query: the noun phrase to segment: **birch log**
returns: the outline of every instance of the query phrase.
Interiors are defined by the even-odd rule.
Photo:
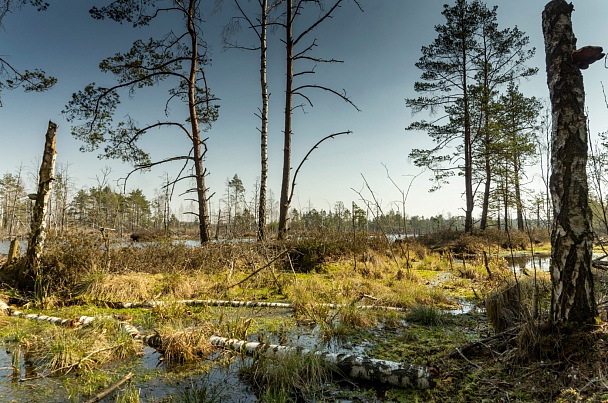
[[[52,182],[54,179],[54,171],[56,156],[56,137],[57,125],[49,120],[48,128],[46,133],[45,146],[39,173],[39,180],[35,203],[32,214],[31,229],[26,256],[27,262],[27,268],[32,270],[37,276],[40,258],[43,248],[44,241],[46,237],[46,220],[45,220],[48,203],[51,195]]]
[[[209,341],[214,345],[238,351],[250,355],[260,354],[280,357],[288,353],[307,354],[314,354],[320,356],[327,362],[339,368],[342,373],[352,378],[404,388],[412,388],[427,389],[435,385],[429,367],[362,357],[352,355],[313,351],[301,348],[269,344],[212,336]]]
[[[178,300],[174,302],[191,306],[216,306],[239,307],[260,307],[275,308],[294,309],[294,304],[285,302],[244,301],[232,300],[197,300],[192,299],[188,300]],[[105,301],[104,304],[112,308],[153,308],[171,303],[172,302],[158,301],[130,302],[117,302]],[[406,309],[398,307],[374,305],[353,305],[356,309],[391,311],[406,311]],[[329,309],[339,309],[352,305],[344,304],[319,303],[315,305],[331,308]]]

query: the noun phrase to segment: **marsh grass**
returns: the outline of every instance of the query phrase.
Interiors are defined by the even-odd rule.
[[[100,319],[88,327],[79,329],[70,329],[45,323],[29,323],[25,321],[26,326],[21,326],[17,318],[12,326],[16,326],[20,331],[12,331],[6,328],[4,333],[12,336],[6,339],[7,345],[11,347],[15,360],[13,364],[15,371],[25,363],[19,361],[23,351],[24,360],[36,367],[36,372],[43,375],[60,374],[66,374],[72,372],[87,372],[111,362],[115,362],[136,354],[140,347],[129,335],[120,329],[115,321]]]
[[[140,403],[140,391],[133,383],[129,382],[125,390],[116,394],[115,403]]]
[[[407,321],[419,324],[419,325],[434,326],[438,326],[442,324],[444,315],[436,308],[432,306],[416,306],[411,309],[406,315],[405,317]]]
[[[120,274],[111,274],[101,271],[94,271],[89,273],[84,277],[80,287],[84,295],[92,300],[126,302],[140,302],[149,299],[153,296],[154,290],[159,280],[159,275],[142,275],[141,273],[131,272]]]
[[[112,248],[107,256],[100,252],[99,234],[87,233],[81,239],[52,241],[43,262],[49,270],[47,304],[56,306],[53,316],[68,317],[80,315],[131,316],[132,324],[146,334],[157,330],[163,341],[164,359],[174,375],[178,368],[195,367],[200,371],[202,360],[208,357],[207,337],[214,333],[241,339],[256,333],[271,337],[283,333],[287,341],[293,336],[284,324],[312,323],[325,339],[344,338],[350,343],[366,338],[375,345],[368,355],[402,362],[426,364],[433,360],[449,366],[446,352],[490,331],[476,319],[467,324],[454,324],[459,320],[440,313],[441,309],[455,306],[458,299],[484,298],[512,274],[503,260],[488,252],[498,248],[469,237],[449,245],[473,245],[491,254],[489,264],[493,277],[490,281],[483,260],[467,260],[465,269],[461,262],[449,261],[445,252],[441,255],[416,242],[390,243],[384,238],[357,234],[355,242],[351,236],[329,234],[295,237],[283,243],[276,242],[239,244],[227,242],[194,247],[163,242]],[[34,361],[42,374],[59,374],[79,375],[74,386],[64,386],[75,400],[108,386],[111,376],[101,367],[141,352],[141,346],[109,321],[101,320],[85,329],[64,329],[11,317],[0,317],[0,334],[16,355],[15,367],[23,367],[25,360]],[[323,373],[301,357],[280,362],[258,356],[251,368],[260,398],[266,401],[322,400]],[[189,307],[175,300],[188,298],[287,301],[294,303],[296,320],[280,312],[270,320],[261,319],[262,310],[207,307]],[[92,301],[137,302],[153,299],[165,302],[151,309],[116,310],[87,305]],[[520,334],[521,351],[538,353],[544,340],[532,328]],[[409,309],[408,326],[404,322],[405,314],[393,312],[360,311],[350,304],[385,305]],[[191,393],[192,401],[213,401],[213,391],[202,386]],[[455,379],[472,373],[478,379],[486,379],[465,362],[464,367],[448,374]],[[28,302],[28,289],[14,288],[18,293],[8,295],[15,301]],[[343,304],[343,308],[331,310],[319,303]],[[451,381],[446,378],[438,386],[448,390]],[[459,385],[479,387],[482,383],[470,381]],[[448,396],[458,396],[458,389],[450,389]],[[482,392],[476,392],[469,401],[476,401]],[[379,333],[374,327],[377,323],[385,324]],[[421,394],[418,401],[427,401],[428,394]],[[188,362],[197,362],[194,366],[176,366]],[[463,391],[463,401],[470,397]],[[373,299],[361,299],[367,294]]]
[[[250,366],[242,370],[243,374],[259,392],[259,396],[266,402],[289,402],[301,400],[306,401],[314,401],[322,397],[323,388],[330,381],[333,368],[320,357],[314,354],[308,354],[302,355],[295,352],[291,352],[277,356],[258,355]]]
[[[252,316],[241,316],[239,312],[227,319],[228,315],[225,310],[221,310],[217,327],[221,333],[226,335],[226,337],[246,340],[253,321]]]
[[[225,384],[221,383],[215,384],[204,378],[203,382],[198,384],[191,380],[189,385],[179,390],[177,394],[170,400],[171,402],[188,403],[219,403],[227,400],[230,396],[230,390],[225,388]]]
[[[208,340],[213,331],[209,326],[202,326],[192,327],[180,321],[171,321],[161,328],[158,331],[162,338],[162,349],[164,360],[168,365],[185,363],[198,361],[210,354],[215,349]]]

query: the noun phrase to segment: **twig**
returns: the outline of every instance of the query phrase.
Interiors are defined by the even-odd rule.
[[[131,379],[134,375],[132,372],[130,372],[118,382],[101,392],[96,395],[92,398],[86,401],[85,403],[93,403],[101,401],[104,398],[110,394],[115,390]]]
[[[462,352],[459,348],[456,348],[455,350],[466,362],[479,369],[482,369],[482,367],[477,364],[474,363],[467,358]]]

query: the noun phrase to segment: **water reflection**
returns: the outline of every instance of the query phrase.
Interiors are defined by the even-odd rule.
[[[550,268],[550,254],[526,254],[520,255],[522,254],[511,257],[512,256],[505,257],[509,265],[509,268],[514,270],[519,273],[525,270],[534,272],[533,270],[548,272]]]

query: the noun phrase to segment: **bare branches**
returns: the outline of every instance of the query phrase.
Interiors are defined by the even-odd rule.
[[[304,163],[313,151],[318,148],[320,144],[329,139],[332,139],[340,135],[347,134],[352,134],[352,131],[342,131],[344,132],[335,133],[327,136],[317,142],[308,152],[304,157],[298,166],[294,173],[291,187],[291,191],[288,200],[289,205],[292,200],[295,189],[296,181],[297,176],[300,170]]]
[[[323,86],[319,85],[305,84],[307,85],[302,85],[297,87],[292,90],[292,93],[305,97],[299,92],[301,89],[312,88],[320,89],[334,94],[336,95],[355,108],[358,112],[362,112],[346,95],[345,90],[341,93],[328,87]],[[311,105],[312,107],[312,102]]]

